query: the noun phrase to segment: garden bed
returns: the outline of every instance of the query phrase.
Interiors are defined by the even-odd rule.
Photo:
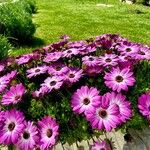
[[[150,72],[150,47],[139,43],[131,42],[127,39],[115,34],[105,34],[97,37],[81,41],[77,41],[71,42],[69,36],[66,35],[61,37],[60,41],[35,50],[31,53],[9,58],[1,61],[0,70],[1,74],[0,81],[1,104],[0,119],[0,144],[10,146],[8,147],[17,146],[20,150],[27,146],[27,150],[30,150],[36,147],[45,150],[52,148],[58,143],[62,145],[67,143],[70,145],[84,141],[92,140],[91,149],[100,148],[105,148],[112,150],[120,141],[110,137],[108,132],[121,130],[125,135],[132,135],[131,129],[141,130],[145,128],[149,127],[150,112],[149,108],[150,104],[150,84],[149,80]],[[132,138],[126,138],[128,143],[132,143]]]

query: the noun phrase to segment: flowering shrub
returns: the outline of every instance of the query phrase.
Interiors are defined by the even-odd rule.
[[[98,137],[102,134],[109,131],[121,129],[127,132],[127,128],[134,128],[139,129],[149,125],[150,115],[150,84],[149,80],[150,72],[149,66],[150,54],[150,47],[144,45],[131,42],[117,35],[105,34],[92,39],[82,41],[70,42],[68,36],[63,36],[60,41],[35,50],[31,53],[22,55],[15,58],[9,58],[0,64],[0,71],[1,75],[0,80],[1,105],[0,118],[0,145],[13,145],[21,150],[26,147],[26,150],[30,150],[35,148],[45,150],[53,147],[58,142],[71,144],[77,141],[86,140],[95,136]],[[105,141],[98,141],[92,145],[92,150],[101,149],[112,149],[112,145],[109,139]]]

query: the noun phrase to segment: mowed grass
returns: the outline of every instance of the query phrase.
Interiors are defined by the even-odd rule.
[[[41,0],[37,0],[38,12],[33,16],[33,20],[37,26],[35,37],[39,38],[28,47],[23,47],[18,49],[13,52],[14,55],[18,55],[23,53],[27,53],[40,46],[48,44],[57,41],[61,35],[65,34],[70,35],[72,40],[80,40],[85,39],[106,33],[114,33],[119,34],[133,41],[138,42],[145,44],[150,44],[150,7],[139,5],[131,5],[120,3],[119,0]],[[115,5],[112,7],[108,7],[96,6],[100,3]]]

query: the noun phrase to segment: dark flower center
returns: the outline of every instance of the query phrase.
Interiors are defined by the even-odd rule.
[[[100,150],[105,150],[105,148],[100,148]]]
[[[18,101],[21,97],[22,96],[16,95],[15,97],[15,101]]]
[[[89,57],[89,61],[93,61],[95,59],[93,57]]]
[[[25,139],[29,139],[30,135],[26,130],[23,134],[23,138]]]
[[[113,61],[109,58],[108,58],[104,61],[109,62]]]
[[[83,101],[84,105],[88,105],[90,102],[91,101],[87,98],[86,97]]]
[[[15,127],[15,123],[13,122],[11,122],[8,126],[9,131],[13,131]]]
[[[148,107],[148,111],[150,111],[150,104]]]
[[[116,81],[118,82],[122,82],[123,81],[123,77],[121,76],[116,76]]]
[[[74,78],[76,76],[73,74],[69,74],[69,78]]]
[[[141,51],[140,50],[139,54],[144,55],[145,55],[145,53]]]
[[[126,51],[127,52],[131,52],[133,50],[131,48],[127,48]]]
[[[55,81],[51,81],[50,84],[50,86],[52,86],[56,85],[57,82]]]
[[[98,113],[101,118],[106,118],[107,116],[107,111],[105,110],[100,110],[99,113]]]
[[[56,68],[56,71],[60,71],[61,69],[60,65],[59,67],[58,65]]]
[[[50,138],[51,137],[53,132],[52,133],[52,129],[48,129],[46,133],[47,137]]]
[[[35,71],[36,73],[41,71],[39,70],[41,69],[36,69]]]
[[[72,53],[72,51],[70,50],[68,50],[67,53]]]

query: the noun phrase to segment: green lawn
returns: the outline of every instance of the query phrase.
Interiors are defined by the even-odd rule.
[[[72,40],[76,40],[87,39],[87,38],[106,33],[117,33],[133,41],[140,42],[146,44],[150,44],[150,7],[146,7],[141,5],[130,5],[119,3],[119,0],[37,0],[38,12],[33,17],[34,21],[37,25],[37,30],[35,34],[36,39],[32,46],[26,47],[21,48],[14,51],[13,54],[16,55],[29,52],[33,49],[46,44],[57,41],[60,35],[67,34],[71,36]],[[114,7],[109,8],[107,7],[102,7],[95,5],[99,3],[103,3],[114,4]]]

